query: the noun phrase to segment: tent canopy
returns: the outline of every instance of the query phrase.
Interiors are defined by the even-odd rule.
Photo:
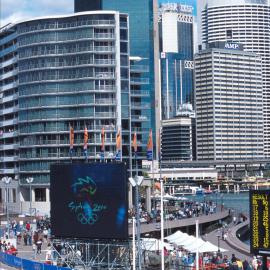
[[[162,244],[161,240],[153,238],[142,238],[142,249],[148,251],[161,251],[161,248]],[[171,246],[171,244],[164,242],[164,246],[167,250],[171,250],[175,249]]]
[[[180,231],[176,231],[175,233],[165,238],[167,240],[171,243],[177,245],[177,246],[181,246],[185,249],[193,253],[197,251],[197,247],[198,248],[200,253],[209,252],[216,252],[218,251],[218,247],[207,241],[205,241],[199,238],[198,239],[195,237],[187,234]],[[224,252],[227,250],[220,248],[219,247],[220,252]]]

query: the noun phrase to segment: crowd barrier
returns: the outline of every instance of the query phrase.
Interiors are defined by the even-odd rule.
[[[71,270],[70,268],[64,267],[60,267],[52,265],[45,264],[29,260],[20,258],[15,256],[10,255],[2,252],[0,252],[0,262],[9,266],[22,270],[67,270]]]

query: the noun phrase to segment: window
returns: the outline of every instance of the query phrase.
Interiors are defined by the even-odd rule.
[[[13,188],[12,191],[12,202],[15,203],[16,203],[16,189]]]
[[[35,191],[35,201],[40,202],[45,202],[46,200],[46,189],[44,188],[37,188],[33,191]]]

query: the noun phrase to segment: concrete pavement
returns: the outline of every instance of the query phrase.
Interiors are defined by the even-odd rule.
[[[234,253],[236,257],[242,260],[248,259],[246,260],[250,261],[252,258],[252,256],[247,254],[243,254],[240,250],[233,247],[232,245],[228,244],[230,242],[222,240],[222,239],[220,236],[219,245],[220,247],[225,249],[228,251],[223,253],[224,254],[228,255],[229,260]],[[208,241],[217,246],[218,246],[218,239],[217,235],[218,233],[218,229],[202,236],[203,239]],[[231,234],[235,227],[232,222],[228,227],[228,234]]]

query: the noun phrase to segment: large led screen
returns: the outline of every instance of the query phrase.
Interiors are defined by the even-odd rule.
[[[251,235],[250,244],[250,250],[251,254],[262,255],[268,255],[269,257],[270,251],[270,190],[254,190],[250,192],[250,237]]]
[[[127,195],[127,173],[125,165],[121,163],[92,163],[87,164],[51,164],[51,213],[52,235],[56,237],[73,238],[112,239],[127,239],[128,235],[127,206],[128,208]]]

